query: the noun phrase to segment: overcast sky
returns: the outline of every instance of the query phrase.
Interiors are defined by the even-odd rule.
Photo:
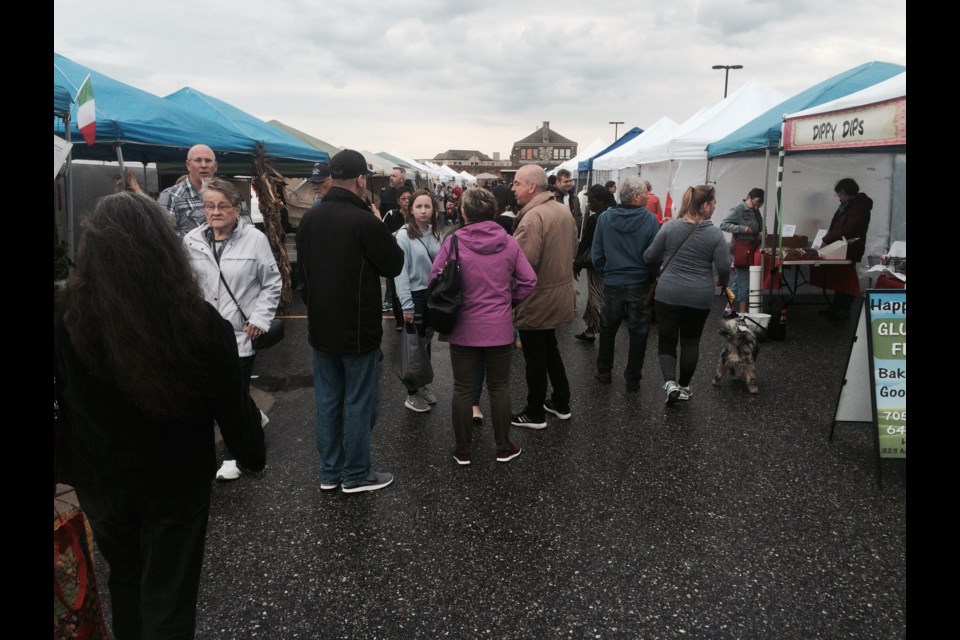
[[[568,2],[408,0],[404,2],[279,0],[263,2],[175,0],[147,3],[112,0],[54,0],[54,52],[111,77],[163,97],[187,85],[221,99],[263,120],[276,119],[335,145],[374,151],[399,151],[418,158],[430,158],[447,149],[473,149],[507,158],[513,142],[535,132],[546,119],[556,132],[585,146],[598,137],[613,142],[613,121],[624,121],[619,134],[634,126],[647,128],[664,115],[679,123],[723,98],[724,71],[710,69],[713,64],[742,64],[745,69],[730,71],[730,94],[752,77],[789,96],[833,75],[872,60],[906,65],[906,0],[604,0]]]

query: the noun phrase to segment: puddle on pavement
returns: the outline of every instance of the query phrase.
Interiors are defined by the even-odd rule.
[[[261,375],[256,378],[251,379],[251,386],[267,392],[288,391],[309,387],[313,384],[312,374],[299,374],[301,375],[281,376]]]

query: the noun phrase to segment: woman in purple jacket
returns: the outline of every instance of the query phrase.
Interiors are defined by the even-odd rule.
[[[456,442],[453,456],[458,464],[469,465],[472,434],[472,413],[478,364],[482,361],[486,372],[486,384],[490,399],[498,462],[508,462],[521,453],[521,448],[509,440],[511,410],[510,375],[514,335],[512,320],[512,308],[531,294],[536,286],[537,276],[514,238],[506,233],[493,219],[497,211],[497,203],[492,193],[482,188],[470,188],[462,196],[460,202],[465,225],[456,232],[459,244],[462,302],[456,325],[448,337],[454,381],[452,413]],[[448,256],[450,242],[446,242],[434,260],[431,280],[443,266]]]

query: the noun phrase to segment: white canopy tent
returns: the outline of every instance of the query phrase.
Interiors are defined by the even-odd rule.
[[[476,177],[469,173],[463,170],[458,174],[460,179],[460,180],[469,185],[476,185],[477,181]]]
[[[609,180],[613,180],[619,185],[626,176],[639,175],[640,152],[643,148],[657,144],[672,137],[679,125],[668,117],[662,117],[637,137],[621,146],[593,160],[594,182],[602,184]],[[661,170],[653,166],[644,170],[644,178],[650,181],[653,193],[665,197],[669,182],[668,164]]]
[[[555,175],[561,169],[567,169],[575,176],[577,175],[579,162],[587,159],[591,157],[608,146],[610,145],[598,137],[586,147],[581,148],[577,156],[565,161],[546,173],[549,175]]]
[[[641,165],[640,174],[655,184],[664,181],[669,184],[664,209],[672,214],[672,209],[679,204],[687,187],[708,182],[707,145],[729,134],[786,99],[785,95],[763,84],[755,79],[751,79],[736,91],[713,106],[702,110],[679,126],[670,139],[639,146],[635,153]]]

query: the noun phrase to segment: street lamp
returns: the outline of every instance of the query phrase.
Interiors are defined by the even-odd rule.
[[[727,96],[728,83],[729,75],[729,71],[732,69],[737,70],[743,68],[743,65],[713,65],[712,69],[718,70],[721,69],[725,70],[725,79],[724,98],[728,97]]]
[[[614,143],[617,139],[618,124],[624,124],[624,121],[610,121],[609,124],[613,124],[615,126],[615,130]]]

